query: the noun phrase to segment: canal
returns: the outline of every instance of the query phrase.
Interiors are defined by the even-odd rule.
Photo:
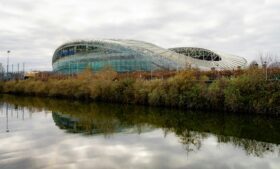
[[[139,106],[106,104],[102,103],[85,103],[74,101],[0,95],[0,168],[5,169],[70,168],[107,168],[122,169],[129,168],[138,169],[149,168],[154,169],[187,168],[205,169],[210,168],[232,169],[239,168],[280,169],[280,118],[260,115],[239,114],[207,112],[200,112],[163,108],[155,108]]]

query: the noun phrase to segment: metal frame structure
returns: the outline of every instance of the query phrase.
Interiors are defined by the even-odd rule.
[[[192,67],[196,67],[203,70],[208,70],[212,68],[218,69],[221,70],[230,70],[239,68],[243,68],[245,67],[247,63],[246,59],[238,56],[223,53],[202,48],[190,47],[181,47],[179,48],[171,48],[170,50],[174,51],[181,54],[182,54],[189,59],[187,60],[191,63]]]
[[[220,69],[233,69],[239,67],[244,67],[246,64],[246,60],[237,56],[227,55],[200,48],[179,48],[165,49],[150,43],[140,41],[132,40],[109,39],[107,40],[77,41],[66,43],[60,46],[55,50],[52,61],[54,71],[67,74],[78,73],[89,67],[94,71],[98,71],[107,66],[109,66],[118,72],[146,71],[165,70],[175,70],[184,69],[187,67],[197,67],[205,70],[210,69],[218,64]]]

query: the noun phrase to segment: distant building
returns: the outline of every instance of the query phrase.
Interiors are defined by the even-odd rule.
[[[59,72],[67,74],[78,73],[89,67],[94,71],[98,71],[107,66],[108,66],[118,72],[148,71],[163,70],[178,70],[193,67],[205,70],[211,70],[211,68],[220,69],[236,69],[239,67],[244,67],[247,62],[245,59],[237,56],[231,55],[200,48],[179,48],[165,49],[150,43],[132,40],[121,40],[110,39],[106,40],[77,41],[66,43],[57,48],[54,53],[52,61],[53,69],[55,72]]]
[[[24,79],[36,78],[35,77],[41,72],[37,71],[28,71],[30,72],[25,72],[24,75]]]

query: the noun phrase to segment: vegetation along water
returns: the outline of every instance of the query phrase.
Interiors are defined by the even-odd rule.
[[[154,78],[149,80],[138,77],[120,76],[109,68],[94,74],[89,69],[74,77],[59,78],[51,77],[42,79],[16,80],[4,82],[0,82],[0,92],[5,93],[42,96],[87,100],[99,101],[115,103],[136,104],[171,107],[176,107],[197,110],[208,110],[253,113],[276,114],[280,113],[280,86],[279,77],[267,80],[262,69],[252,69],[235,71],[228,76],[222,71],[216,73],[213,80],[211,73],[194,70],[181,71],[167,78]],[[279,69],[275,69],[275,74],[279,76]]]

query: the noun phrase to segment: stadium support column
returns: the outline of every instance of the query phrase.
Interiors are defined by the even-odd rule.
[[[68,75],[70,78],[70,72],[71,74],[70,69],[70,61],[68,64]]]
[[[76,74],[78,74],[78,61],[76,61]]]

